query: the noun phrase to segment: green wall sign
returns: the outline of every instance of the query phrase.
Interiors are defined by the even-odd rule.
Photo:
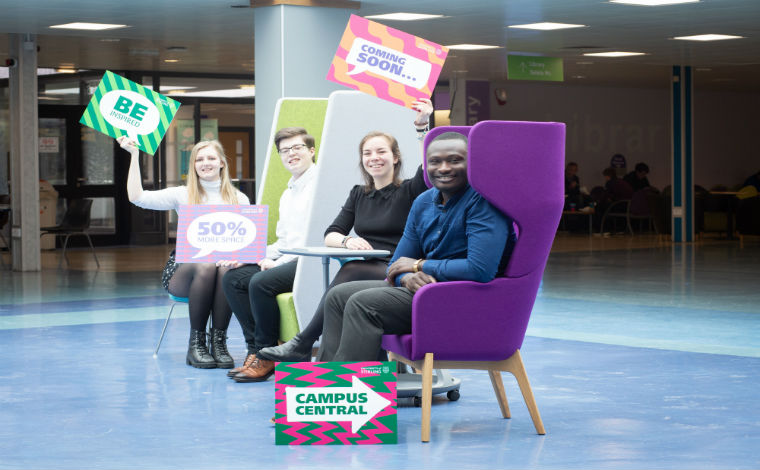
[[[512,55],[508,55],[507,59],[508,69],[508,80],[515,80],[559,81],[564,81],[563,72],[563,63],[561,58]]]

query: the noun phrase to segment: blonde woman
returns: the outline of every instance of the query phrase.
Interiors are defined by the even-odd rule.
[[[196,368],[231,368],[235,365],[226,347],[226,333],[231,317],[231,311],[222,289],[222,279],[227,267],[218,267],[213,263],[195,263],[179,264],[174,261],[173,251],[162,275],[163,286],[174,296],[188,298],[191,329],[186,363]],[[154,191],[143,190],[139,164],[139,152],[134,141],[126,137],[121,137],[116,140],[122,148],[130,152],[131,159],[127,182],[127,189],[129,201],[141,208],[156,210],[177,210],[182,204],[250,204],[248,197],[233,187],[230,181],[227,159],[220,143],[215,140],[198,142],[191,151],[186,185]],[[210,314],[212,319],[211,350],[207,348],[205,328]]]

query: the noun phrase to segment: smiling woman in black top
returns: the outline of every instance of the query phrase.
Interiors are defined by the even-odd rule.
[[[325,232],[325,245],[329,247],[341,247],[357,250],[382,249],[389,250],[392,255],[402,235],[407,217],[413,201],[418,195],[427,190],[421,165],[414,177],[402,181],[399,176],[402,164],[398,143],[393,136],[375,130],[366,135],[361,141],[359,147],[359,166],[366,184],[354,186],[337,217]],[[311,321],[300,333],[283,345],[261,349],[257,354],[258,359],[276,361],[310,361],[313,343],[321,336],[324,313],[324,294]],[[385,278],[388,258],[376,258],[353,260],[345,263],[338,272],[329,287],[355,280],[381,280]],[[433,110],[430,100],[418,100],[413,106],[418,112],[414,123],[421,135],[427,130],[429,117]],[[348,234],[353,229],[357,236],[353,237]]]

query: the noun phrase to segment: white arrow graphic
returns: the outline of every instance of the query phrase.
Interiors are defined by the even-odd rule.
[[[290,387],[285,390],[287,411],[287,420],[291,422],[309,422],[322,421],[341,422],[350,421],[352,425],[352,432],[355,433],[375,415],[390,404],[390,401],[376,393],[357,377],[352,376],[352,387]]]

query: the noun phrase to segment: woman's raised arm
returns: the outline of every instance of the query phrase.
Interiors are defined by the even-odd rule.
[[[127,184],[128,200],[132,202],[139,200],[143,192],[139,162],[139,151],[134,141],[125,136],[123,136],[116,139],[120,146],[130,153],[130,165],[128,173]]]

